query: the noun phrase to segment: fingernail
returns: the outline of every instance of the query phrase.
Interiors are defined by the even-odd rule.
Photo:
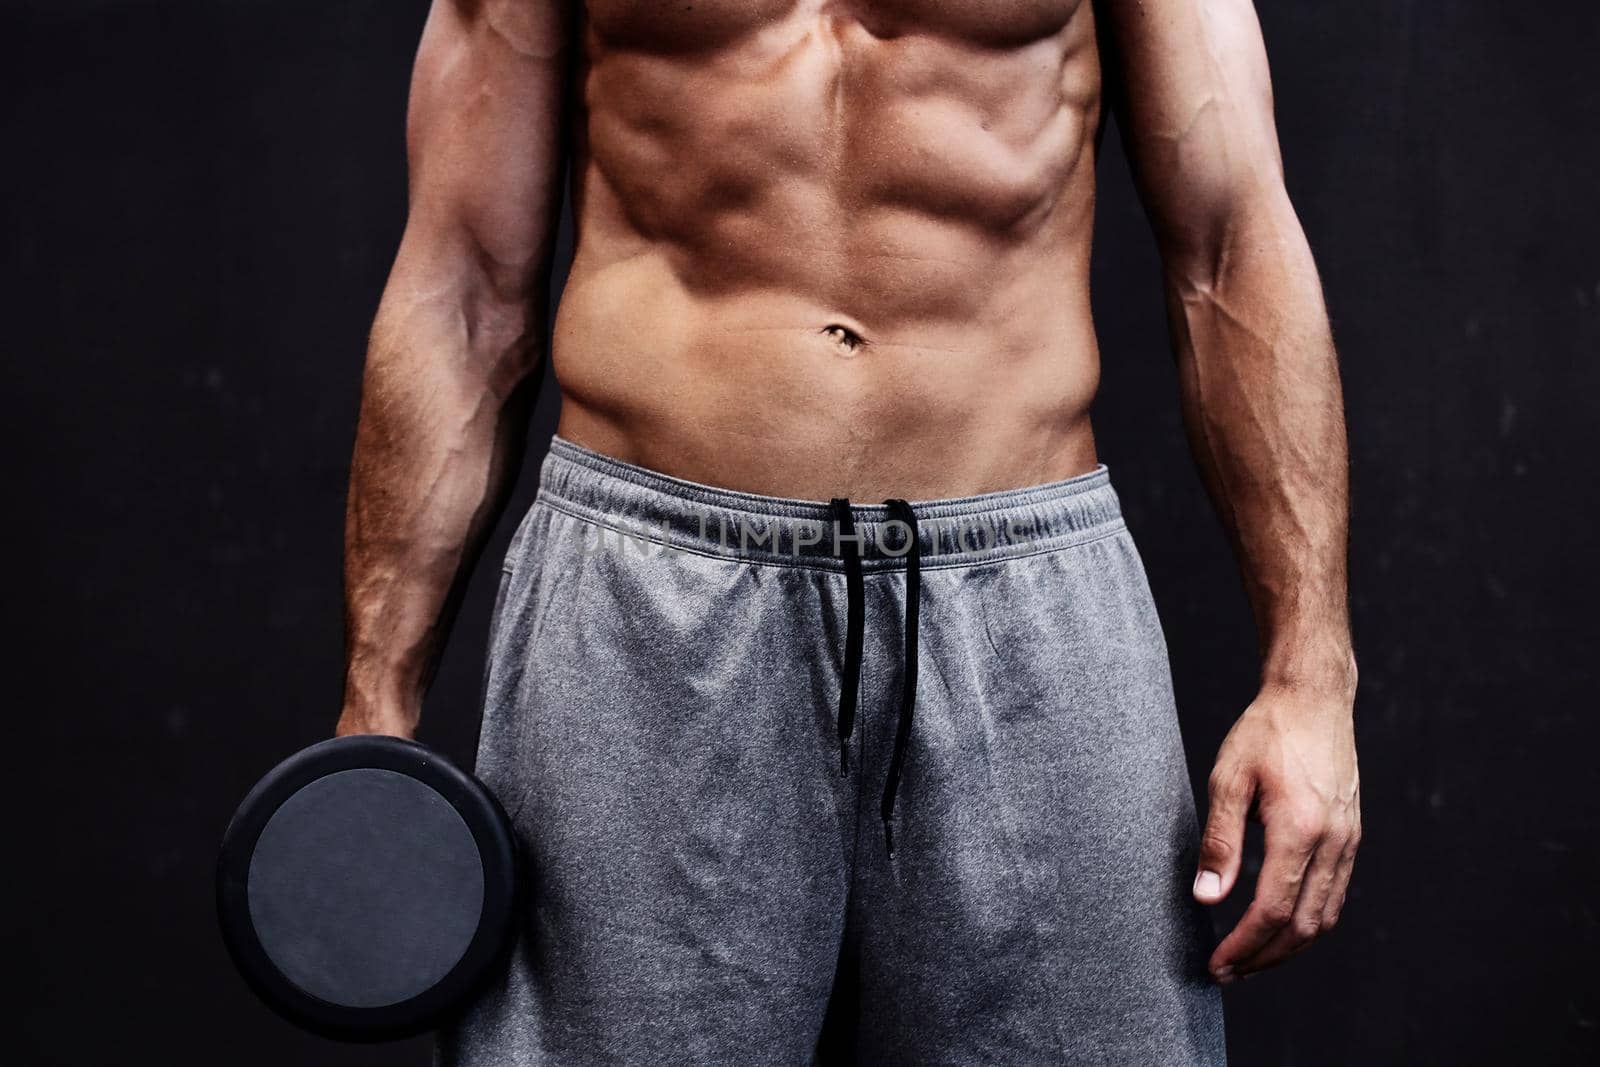
[[[1204,897],[1213,897],[1219,895],[1221,890],[1221,882],[1220,875],[1215,872],[1207,870],[1202,870],[1197,877],[1193,887],[1196,895]]]
[[[1233,967],[1222,967],[1213,972],[1214,979],[1220,984],[1226,985],[1233,981],[1235,976]]]

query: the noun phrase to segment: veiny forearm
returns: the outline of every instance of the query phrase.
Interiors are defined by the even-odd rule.
[[[465,582],[514,481],[545,338],[545,309],[563,169],[566,74],[573,6],[566,0],[434,0],[416,60],[408,119],[411,197],[407,227],[374,327],[367,361],[346,522],[347,670],[341,732],[375,731],[410,734]]]
[[[1202,475],[1236,547],[1263,642],[1263,683],[1345,690],[1354,686],[1347,603],[1348,462],[1341,391],[1334,349],[1314,265],[1300,226],[1281,187],[1271,188],[1231,209],[1205,254],[1167,257],[1168,294],[1186,424]]]
[[[1161,249],[1186,422],[1202,475],[1236,546],[1264,648],[1264,682],[1348,692],[1354,682],[1346,602],[1347,454],[1337,365],[1314,263],[1286,191],[1274,124],[1270,78],[1260,30],[1250,0],[1103,0],[1095,5],[1103,26],[1112,97],[1136,179]]]
[[[462,588],[511,487],[521,457],[529,404],[524,385],[535,365],[536,329],[519,306],[472,309],[454,293],[393,292],[393,284],[375,324],[367,365],[346,520],[347,673],[342,730],[371,729],[408,733],[413,729]]]

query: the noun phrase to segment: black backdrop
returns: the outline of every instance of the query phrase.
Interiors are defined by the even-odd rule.
[[[213,849],[232,805],[267,765],[332,728],[340,674],[339,537],[364,335],[403,221],[402,105],[424,0],[4,0],[4,357],[11,580],[7,787],[16,795],[5,861],[9,1063],[424,1063],[425,1044],[349,1050],[300,1035],[257,1006],[231,971],[213,926],[210,881]],[[1368,837],[1343,926],[1306,956],[1229,994],[1230,1044],[1238,1064],[1597,1062],[1597,807],[1595,484],[1600,406],[1600,213],[1597,208],[1600,18],[1593,3],[1282,1],[1263,6],[1291,188],[1322,266],[1344,359],[1355,465],[1354,602],[1363,675],[1359,713]],[[1107,366],[1096,423],[1163,608],[1196,781],[1252,688],[1253,636],[1231,562],[1182,445],[1153,252],[1114,142],[1107,138],[1094,285]],[[490,585],[478,576],[429,705],[424,739],[469,758]],[[557,404],[547,388],[529,455],[541,453]]]

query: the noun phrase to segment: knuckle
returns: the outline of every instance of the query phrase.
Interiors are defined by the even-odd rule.
[[[1208,792],[1214,801],[1231,801],[1241,798],[1245,791],[1244,779],[1235,771],[1220,769],[1213,770],[1208,779]]]
[[[1285,900],[1270,900],[1261,905],[1260,914],[1263,921],[1272,927],[1281,927],[1287,925],[1293,917],[1293,902]]]
[[[1201,838],[1201,850],[1206,857],[1221,861],[1231,859],[1235,851],[1235,847],[1231,839],[1219,831],[1208,828]]]
[[[1305,916],[1295,920],[1292,927],[1293,933],[1296,937],[1304,941],[1308,941],[1317,937],[1322,925],[1319,916]]]
[[[1292,809],[1288,815],[1288,831],[1293,838],[1303,843],[1319,840],[1327,832],[1328,824],[1325,812],[1319,809],[1308,807]]]

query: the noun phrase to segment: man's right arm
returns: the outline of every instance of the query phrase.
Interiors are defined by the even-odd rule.
[[[365,371],[345,530],[346,679],[338,733],[412,734],[460,593],[511,486],[523,447],[530,399],[526,388],[544,356],[547,289],[559,208],[570,23],[569,0],[434,0],[415,63],[408,119],[410,199],[406,229],[373,328]]]

